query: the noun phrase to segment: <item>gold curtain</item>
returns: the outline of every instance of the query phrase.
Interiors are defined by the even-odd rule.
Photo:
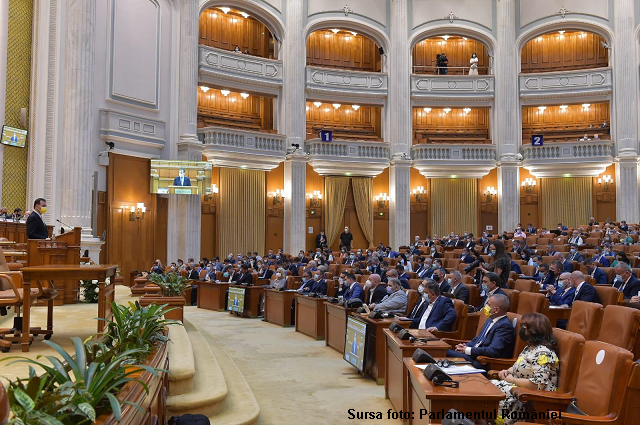
[[[373,244],[373,179],[368,177],[362,178],[354,178],[351,179],[353,190],[354,202],[359,223],[364,235],[368,242],[371,248]]]
[[[589,177],[567,177],[563,178],[548,178],[540,179],[541,183],[542,201],[542,221],[544,226],[548,229],[555,229],[560,222],[567,227],[576,227],[587,223],[592,214],[592,179]]]
[[[220,191],[218,208],[219,214],[219,254],[222,259],[230,253],[234,253],[251,251],[264,252],[265,246],[265,213],[266,191],[266,175],[265,171],[248,170],[220,167]]]
[[[327,238],[328,246],[331,246],[339,234],[343,219],[349,182],[349,177],[325,177],[325,231]]]
[[[431,179],[431,234],[440,236],[447,235],[451,232],[459,234],[466,231],[477,233],[478,214],[477,195],[477,187],[478,183],[477,179]]]

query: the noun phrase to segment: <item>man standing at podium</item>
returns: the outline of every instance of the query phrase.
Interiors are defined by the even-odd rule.
[[[185,176],[185,170],[180,168],[179,172],[179,176],[174,178],[173,186],[191,186],[191,183],[189,177]]]
[[[27,219],[26,223],[27,235],[28,239],[46,239],[49,237],[46,225],[42,216],[46,211],[46,200],[42,198],[37,198],[34,202],[34,209]]]

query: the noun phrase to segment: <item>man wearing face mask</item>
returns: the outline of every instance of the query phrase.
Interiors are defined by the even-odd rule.
[[[377,304],[381,302],[387,294],[386,287],[385,285],[381,283],[381,279],[380,275],[376,274],[370,274],[365,284],[365,288],[369,288],[368,296],[365,302],[370,306],[373,304]]]
[[[513,351],[515,342],[515,330],[507,315],[510,307],[510,302],[508,296],[501,294],[495,294],[489,298],[482,311],[488,318],[485,323],[479,334],[466,344],[458,344],[454,350],[448,350],[447,357],[462,357],[471,362],[474,367],[486,370],[488,366],[482,364],[475,359],[479,356],[483,356],[495,358],[509,358],[513,355]]]
[[[322,249],[327,247],[327,239],[324,230],[321,230],[319,234],[316,237],[316,242],[315,240],[316,248]]]
[[[390,269],[386,272],[387,282],[388,283],[390,279],[395,278],[400,280],[401,284],[404,289],[411,289],[407,279],[400,278],[399,275],[397,267],[394,269]]]
[[[608,283],[606,273],[598,267],[593,258],[585,259],[584,264],[587,270],[587,274],[591,276],[595,281],[597,285],[605,285]]]
[[[489,300],[492,296],[497,294],[507,296],[505,292],[499,287],[499,277],[496,273],[490,272],[484,275],[482,279],[482,293],[481,293],[484,297],[483,307],[486,306]]]
[[[616,275],[620,278],[613,285],[618,291],[623,293],[624,302],[628,302],[632,296],[637,296],[640,292],[640,280],[633,274],[630,266],[623,262],[619,262],[615,268]]]
[[[354,273],[345,273],[347,289],[344,295],[344,299],[348,301],[348,300],[358,298],[362,301],[364,301],[364,292],[361,286],[356,280]]]
[[[354,253],[350,253],[348,257],[345,258],[344,263],[344,264],[352,266],[357,262],[355,258],[355,254]]]
[[[402,288],[400,281],[397,279],[389,279],[386,289],[387,294],[381,302],[377,304],[371,304],[369,307],[376,311],[398,315],[405,314],[407,308],[408,300],[405,292]]]
[[[558,285],[554,287],[550,286],[546,295],[549,299],[550,305],[556,306],[571,307],[575,293],[575,289],[572,285],[567,282],[570,277],[570,273],[562,273],[559,278]]]
[[[437,283],[427,278],[424,290],[425,300],[428,304],[421,315],[413,318],[410,328],[416,329],[425,329],[430,332],[437,331],[450,331],[452,326],[456,319],[456,314],[451,299],[441,296],[440,288]]]
[[[380,265],[379,261],[376,257],[371,260],[371,264],[368,267],[368,269],[371,274],[375,274],[380,275],[382,274],[382,269]]]
[[[469,264],[474,262],[475,260],[474,256],[471,254],[470,249],[465,247],[461,255],[460,259],[462,263]]]
[[[431,246],[430,251],[430,258],[432,259],[441,258],[441,256],[439,252],[437,250],[435,246]]]
[[[546,289],[552,286],[556,286],[560,275],[563,271],[562,270],[562,263],[559,261],[553,261],[549,267],[549,271],[546,277],[542,282],[541,289]]]
[[[599,264],[600,267],[609,267],[610,265],[610,261],[603,255],[603,251],[601,247],[596,247],[595,250],[594,255],[592,258],[594,262]]]
[[[451,288],[451,286],[445,278],[446,271],[445,270],[441,268],[437,268],[433,273],[432,279],[439,285],[439,289],[440,289],[439,293],[448,292],[450,292]]]
[[[240,271],[234,274],[231,281],[237,284],[249,285],[253,283],[253,277],[249,270],[249,266],[246,264],[241,264]]]
[[[420,297],[413,308],[409,315],[405,318],[401,316],[401,320],[411,320],[422,317],[422,315],[429,304],[429,300],[428,296],[425,292],[425,287],[427,283],[427,280],[432,281],[431,279],[427,279],[422,281],[417,290]]]
[[[349,228],[345,225],[344,231],[340,236],[340,245],[346,248],[347,251],[350,251],[352,246],[353,236],[351,232],[350,234]]]
[[[27,235],[28,239],[45,239],[49,238],[48,231],[42,215],[46,213],[47,207],[47,201],[43,198],[37,198],[34,202],[33,212],[28,216],[26,223]]]
[[[576,244],[572,244],[570,249],[570,253],[567,259],[569,261],[575,261],[579,263],[583,262],[585,258],[583,254],[582,253],[578,251],[578,245]]]
[[[456,299],[462,300],[465,304],[469,304],[469,292],[466,286],[462,282],[462,274],[456,270],[452,272],[451,271],[448,283],[452,286],[450,291]]]
[[[303,273],[302,280],[302,284],[298,290],[296,291],[299,293],[309,293],[311,288],[315,282],[312,278],[312,274],[310,271],[306,271]]]
[[[259,279],[265,279],[270,280],[273,275],[273,270],[269,269],[266,263],[261,263],[260,266],[259,275]]]

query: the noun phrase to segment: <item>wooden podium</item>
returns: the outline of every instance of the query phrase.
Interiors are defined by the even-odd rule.
[[[76,227],[72,230],[56,236],[50,240],[34,239],[29,239],[27,243],[27,267],[49,265],[69,265],[78,266],[80,263],[80,253],[81,231],[81,227]],[[63,280],[61,281],[51,281],[52,285],[57,289],[59,294],[54,301],[54,305],[77,303],[79,286],[79,281],[75,280]]]

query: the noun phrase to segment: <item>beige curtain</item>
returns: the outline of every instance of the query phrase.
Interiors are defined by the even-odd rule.
[[[576,227],[587,223],[592,214],[592,186],[590,177],[566,177],[564,178],[547,178],[541,179],[542,204],[542,217],[543,225],[548,229],[556,229],[558,222],[568,227]]]
[[[477,195],[477,179],[431,179],[431,234],[440,236],[447,235],[451,232],[460,234],[466,231],[477,233],[478,214]]]
[[[248,170],[220,167],[220,191],[218,208],[219,214],[219,255],[222,259],[230,253],[234,253],[251,251],[264,252],[265,246],[265,227],[266,175],[265,171]]]
[[[331,246],[339,234],[341,229],[348,190],[349,181],[349,177],[325,177],[325,233],[327,237],[328,246]]]
[[[359,223],[364,235],[368,242],[371,248],[373,245],[373,178],[353,178],[351,179],[353,190],[354,202]]]

